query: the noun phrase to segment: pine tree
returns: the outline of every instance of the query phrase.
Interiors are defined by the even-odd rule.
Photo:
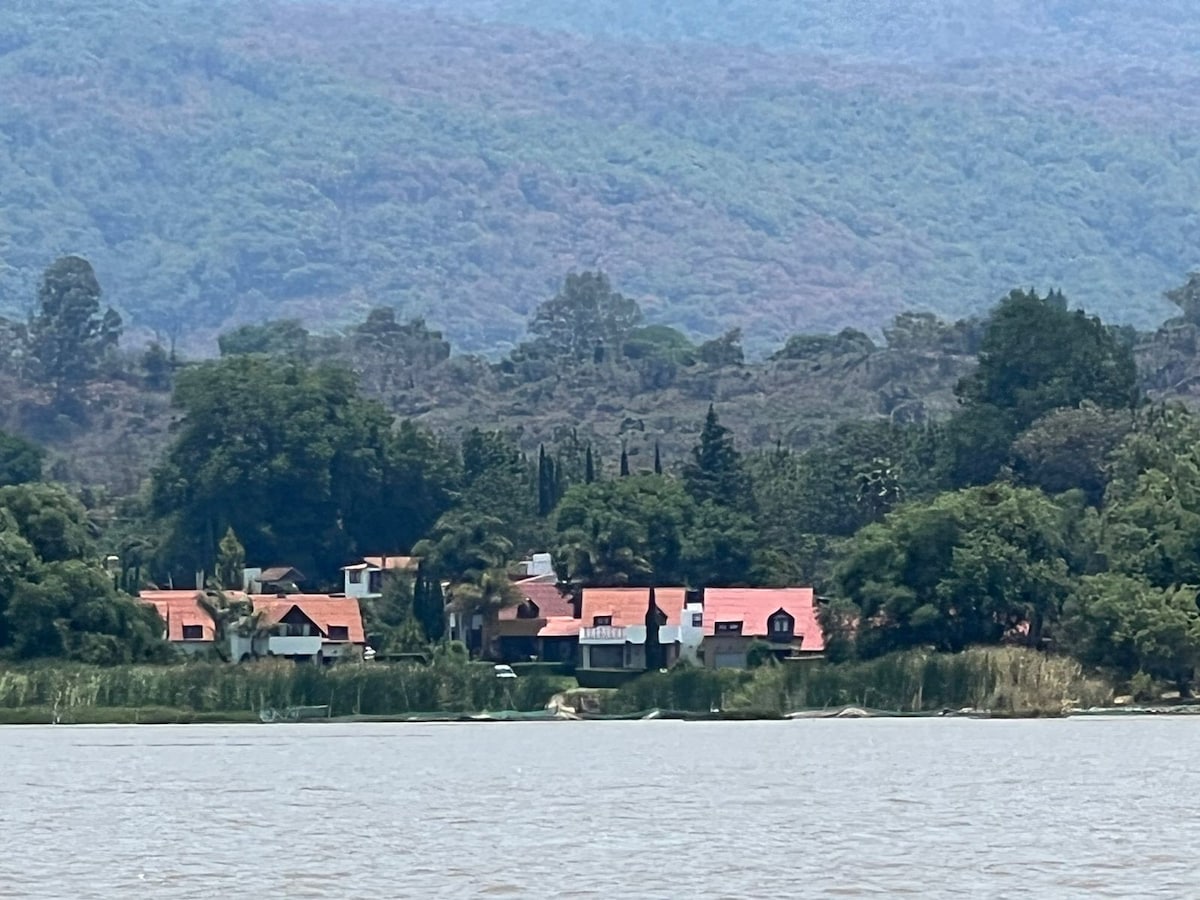
[[[682,469],[686,489],[697,503],[709,502],[732,508],[744,508],[751,497],[749,480],[743,468],[740,455],[735,448],[731,431],[720,423],[711,403],[698,443],[692,450],[692,460]]]

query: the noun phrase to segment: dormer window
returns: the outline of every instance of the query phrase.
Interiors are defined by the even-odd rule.
[[[742,621],[734,622],[716,622],[714,630],[716,634],[733,634],[740,635],[742,630]]]
[[[702,627],[703,623],[703,613],[692,613],[692,627]]]
[[[533,619],[538,617],[540,611],[538,606],[530,598],[526,598],[524,602],[517,608],[517,619]]]
[[[793,636],[795,625],[795,618],[785,610],[781,608],[771,615],[768,620],[769,640],[781,643],[791,641]]]
[[[595,616],[593,620],[593,627],[610,626],[612,625],[612,618],[611,614],[606,616]]]
[[[362,580],[362,571],[357,569],[348,571],[348,579],[350,584],[361,584]]]
[[[183,640],[203,640],[203,625],[185,625],[182,626],[182,636]]]

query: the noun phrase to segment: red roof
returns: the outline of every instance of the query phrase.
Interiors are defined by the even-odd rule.
[[[348,628],[348,641],[364,645],[366,641],[360,608],[356,598],[321,594],[293,594],[280,597],[254,598],[255,611],[264,611],[266,621],[271,624],[280,621],[293,607],[297,608],[315,624],[325,639],[329,640],[329,631],[331,626],[342,626]]]
[[[823,632],[817,619],[813,588],[758,589],[740,588],[709,588],[704,591],[703,615],[704,635],[712,636],[717,622],[742,622],[742,636],[769,637],[769,618],[781,608],[794,618],[794,635],[803,636],[802,649],[806,651],[823,651],[825,642]]]
[[[644,625],[649,602],[650,588],[588,588],[583,591],[581,618],[584,627],[590,627],[597,617],[611,616],[611,626],[624,627]],[[655,588],[656,605],[665,616],[667,625],[679,625],[684,606],[686,593],[684,588]]]
[[[203,636],[198,640],[211,641],[215,640],[215,628],[212,619],[199,602],[202,592],[194,590],[144,590],[139,592],[139,600],[154,606],[167,627],[167,641],[184,642],[183,626],[201,626]],[[226,592],[231,598],[244,599],[245,595],[240,592]]]
[[[536,580],[518,582],[513,584],[514,589],[520,594],[522,603],[529,599],[538,607],[538,617],[572,617],[574,610],[571,599],[562,595],[555,584]],[[509,620],[518,618],[519,604],[502,609],[499,613],[499,620]]]
[[[538,631],[537,636],[542,638],[555,637],[578,637],[583,623],[582,620],[567,616],[568,617],[551,617],[547,619],[545,624]]]

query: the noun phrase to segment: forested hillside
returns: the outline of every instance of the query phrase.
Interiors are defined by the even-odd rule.
[[[310,326],[347,325],[381,304],[422,316],[462,350],[505,351],[521,338],[527,317],[571,269],[602,268],[643,305],[647,321],[677,326],[699,339],[742,326],[751,356],[774,348],[785,335],[857,326],[873,334],[900,309],[927,309],[952,319],[984,310],[1016,284],[1060,285],[1074,301],[1114,321],[1153,326],[1170,312],[1160,295],[1194,264],[1200,240],[1196,75],[1188,63],[1198,30],[1182,4],[992,2],[986,5],[915,0],[891,4],[886,22],[866,4],[715,3],[619,4],[601,14],[547,2],[207,2],[14,0],[0,21],[0,312],[21,317],[46,264],[66,252],[86,255],[131,332],[153,332],[194,352],[214,352],[213,336],[239,323],[295,316]]]

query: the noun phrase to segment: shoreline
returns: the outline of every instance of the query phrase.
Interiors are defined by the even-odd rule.
[[[305,718],[276,717],[266,721],[261,711],[200,712],[183,708],[149,707],[78,707],[56,713],[51,707],[37,706],[0,709],[0,726],[91,725],[158,725],[307,724],[474,724],[493,723],[654,721],[723,722],[888,719],[938,719],[1017,720],[1087,718],[1170,717],[1200,716],[1200,704],[1171,706],[1107,707],[1067,710],[1056,714],[1038,710],[1018,711],[958,710],[892,711],[850,706],[822,709],[798,710],[787,714],[747,710],[707,712],[653,709],[633,713],[612,715],[577,713],[556,709],[529,711],[486,711],[478,713],[433,712],[374,715],[346,715]]]

